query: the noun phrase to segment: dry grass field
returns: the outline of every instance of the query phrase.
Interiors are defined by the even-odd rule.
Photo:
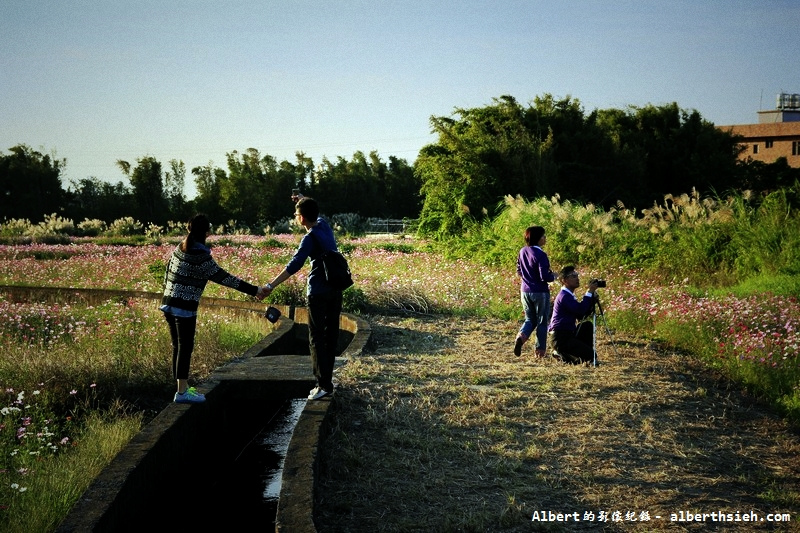
[[[370,316],[374,341],[370,352],[337,370],[339,385],[322,449],[315,517],[320,533],[598,531],[800,531],[800,432],[745,394],[684,355],[636,339],[612,337],[601,327],[598,334],[599,367],[568,366],[551,359],[536,359],[529,344],[518,359],[511,351],[517,323],[473,318]],[[767,522],[770,513],[788,513],[790,522]],[[562,521],[542,521],[563,512]],[[690,516],[704,521],[672,521]],[[740,521],[746,517],[758,516],[756,523]]]

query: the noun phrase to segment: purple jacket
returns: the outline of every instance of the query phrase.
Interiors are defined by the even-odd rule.
[[[562,331],[575,332],[577,328],[577,321],[585,317],[591,310],[594,298],[591,294],[587,293],[579,303],[574,294],[567,289],[563,287],[554,299],[552,317],[547,331]]]
[[[517,272],[521,279],[521,292],[544,293],[549,293],[549,289],[548,282],[555,281],[555,275],[551,272],[550,263],[547,255],[539,246],[525,246],[519,252],[517,264]]]

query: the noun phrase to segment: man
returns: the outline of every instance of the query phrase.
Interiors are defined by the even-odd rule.
[[[577,323],[588,315],[592,310],[597,300],[595,294],[598,285],[595,280],[590,281],[587,292],[579,302],[574,292],[580,285],[579,275],[573,266],[566,266],[559,272],[559,279],[563,286],[554,301],[552,318],[548,328],[549,334],[549,342],[555,353],[565,362],[572,364],[577,364],[594,361],[593,332],[591,326],[588,330],[588,335],[577,335]]]
[[[303,237],[294,255],[285,268],[273,281],[264,287],[269,295],[277,286],[300,270],[309,257],[311,266],[307,284],[309,344],[314,374],[317,380],[317,386],[309,392],[308,400],[317,400],[333,394],[332,376],[338,348],[340,314],[342,309],[342,292],[329,286],[326,280],[321,257],[326,250],[338,250],[332,229],[324,219],[320,217],[318,204],[314,199],[297,194],[292,197],[296,201],[295,214],[296,221],[305,228],[307,233]]]

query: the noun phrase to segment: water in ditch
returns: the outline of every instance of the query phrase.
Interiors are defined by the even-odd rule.
[[[206,509],[206,516],[199,518],[198,525],[202,524],[203,528],[216,527],[229,527],[239,525],[274,525],[281,485],[284,460],[294,428],[302,412],[307,399],[286,399],[252,439],[244,445],[231,467],[227,469],[226,474],[213,485],[204,489],[208,491],[204,500],[212,503],[214,509]]]

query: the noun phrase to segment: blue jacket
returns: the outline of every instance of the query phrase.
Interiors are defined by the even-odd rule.
[[[293,275],[302,268],[306,260],[310,258],[311,269],[308,278],[307,295],[323,294],[333,290],[326,282],[321,257],[324,252],[330,250],[338,250],[333,231],[329,225],[322,217],[318,217],[316,225],[304,235],[294,255],[286,266],[287,272]]]

